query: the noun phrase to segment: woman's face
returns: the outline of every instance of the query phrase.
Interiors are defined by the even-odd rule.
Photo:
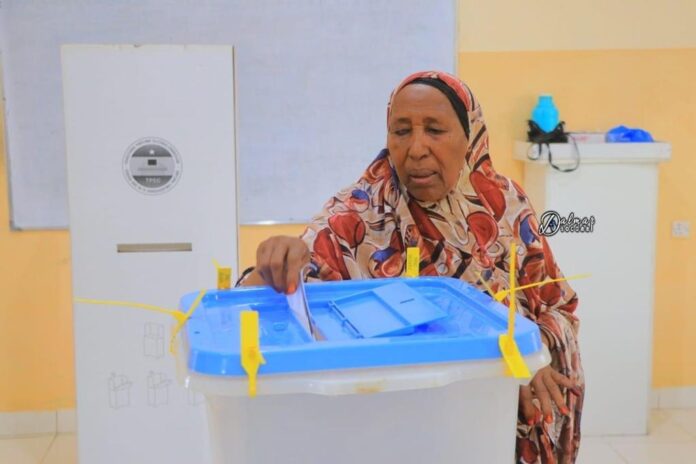
[[[443,198],[454,188],[464,164],[468,141],[457,115],[447,97],[436,88],[422,84],[411,84],[400,90],[393,99],[388,125],[387,146],[399,177],[411,196],[422,201],[437,201]]]

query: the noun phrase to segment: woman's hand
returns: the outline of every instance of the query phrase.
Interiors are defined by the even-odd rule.
[[[297,237],[281,236],[275,236],[266,240],[259,245],[256,256],[256,267],[253,273],[244,281],[244,285],[256,285],[267,284],[273,287],[278,292],[290,294],[294,293],[297,288],[300,271],[310,260],[310,252],[304,241]]]
[[[572,393],[576,395],[580,393],[574,381],[556,371],[551,366],[547,366],[537,371],[529,385],[520,387],[519,397],[520,405],[520,409],[525,420],[530,425],[538,423],[543,416],[546,423],[553,423],[553,412],[552,403],[555,403],[557,407],[562,414],[567,416],[570,412],[564,400],[562,389],[567,389]],[[539,411],[533,402],[534,398],[538,399],[541,407],[541,417]]]

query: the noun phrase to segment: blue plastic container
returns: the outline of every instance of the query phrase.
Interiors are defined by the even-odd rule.
[[[384,463],[419,464],[430,462],[441,464],[512,462],[515,450],[514,430],[517,419],[519,385],[527,380],[507,377],[498,346],[498,336],[507,329],[507,308],[470,285],[456,279],[421,277],[307,284],[305,289],[315,327],[327,340],[314,341],[289,309],[286,296],[264,286],[209,292],[186,325],[183,348],[177,358],[182,382],[189,388],[205,395],[211,451],[215,464],[270,464],[285,463],[380,464]],[[250,308],[259,312],[260,347],[266,362],[259,368],[257,397],[249,398],[249,383],[240,366],[239,311]],[[515,338],[532,374],[551,360],[542,345],[537,325],[523,317],[516,318]],[[181,308],[189,308],[197,294],[188,294],[181,301]]]
[[[306,292],[313,321],[326,340],[314,341],[293,317],[285,296],[267,287],[238,288],[232,291],[208,291],[186,326],[186,356],[188,369],[194,373],[218,376],[245,376],[240,362],[239,311],[251,308],[259,312],[261,350],[267,362],[260,367],[259,375],[388,366],[400,366],[472,360],[501,359],[497,337],[507,329],[507,308],[472,286],[462,281],[445,277],[422,277],[318,283],[306,285]],[[515,337],[522,355],[535,353],[542,349],[538,325],[519,315],[516,319]],[[184,310],[191,305],[197,294],[192,292],[181,299],[180,307]]]
[[[537,104],[532,113],[532,119],[544,132],[551,132],[559,124],[559,112],[554,104],[552,96],[547,94],[539,96]]]

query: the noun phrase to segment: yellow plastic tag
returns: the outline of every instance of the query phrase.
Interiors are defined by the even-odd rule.
[[[532,377],[528,367],[525,362],[514,339],[509,337],[506,333],[499,336],[499,347],[500,349],[506,364],[506,375],[516,378],[523,378],[521,379]]]
[[[420,251],[418,247],[408,247],[406,257],[406,271],[405,275],[408,277],[418,277],[420,272],[419,265],[420,267]]]
[[[507,367],[506,374],[515,378],[528,378],[532,376],[521,354],[514,338],[514,333],[516,310],[516,299],[515,295],[516,287],[516,266],[517,250],[516,245],[513,241],[510,246],[510,255],[509,290],[510,296],[509,300],[508,323],[508,327],[507,334],[501,334],[499,337],[499,346]]]
[[[213,263],[216,268],[217,272],[217,290],[228,290],[231,288],[232,274],[232,267],[224,267],[219,264],[214,258]]]
[[[249,383],[248,386],[248,393],[250,397],[255,397],[257,392],[256,380],[258,369],[261,364],[265,364],[265,360],[260,350],[259,329],[259,323],[258,312],[249,310],[240,311],[240,347],[241,363],[243,368],[247,374]]]
[[[221,267],[217,269],[217,286],[218,290],[229,290],[231,287],[231,273],[232,271],[230,267]]]

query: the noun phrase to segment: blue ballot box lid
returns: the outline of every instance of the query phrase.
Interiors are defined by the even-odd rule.
[[[442,319],[446,318],[449,314],[403,282],[397,282],[378,287],[346,297],[336,299],[330,302],[331,307],[346,326],[352,331],[356,338],[402,335],[414,333],[417,327]]]
[[[449,277],[419,277],[316,283],[307,284],[305,288],[310,312],[316,328],[325,339],[315,342],[292,314],[285,295],[277,293],[269,287],[247,287],[224,291],[208,291],[185,326],[185,351],[189,370],[198,374],[233,376],[245,376],[240,360],[240,311],[252,309],[259,312],[260,349],[266,361],[259,369],[259,374],[286,373],[475,360],[500,359],[498,336],[507,330],[507,308],[469,284]],[[518,314],[515,327],[515,338],[523,356],[534,353],[542,348],[539,330],[535,323]],[[181,299],[180,308],[185,311],[199,294],[192,292]]]

